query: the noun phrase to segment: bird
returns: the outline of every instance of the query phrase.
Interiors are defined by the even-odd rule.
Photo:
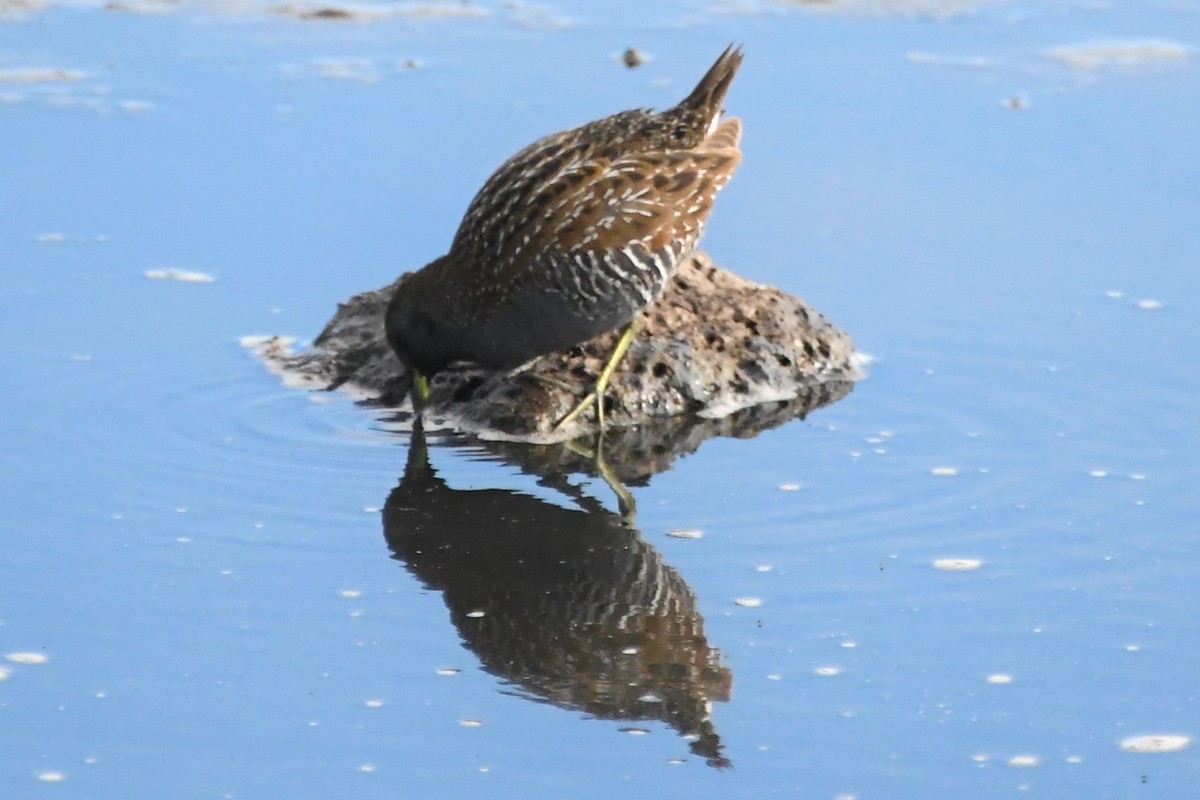
[[[412,392],[417,408],[428,398],[428,379],[452,364],[466,361],[489,369],[517,371],[549,353],[559,352],[624,325],[624,331],[591,391],[556,427],[560,427],[595,402],[598,426],[604,428],[604,395],[609,379],[636,334],[641,313],[662,295],[678,267],[696,246],[711,213],[716,193],[725,186],[740,162],[741,121],[722,114],[725,97],[744,57],[740,47],[726,47],[687,97],[668,110],[631,109],[538,140],[504,162],[484,184],[468,206],[447,253],[402,279],[386,310],[385,330],[389,345],[412,376]]]

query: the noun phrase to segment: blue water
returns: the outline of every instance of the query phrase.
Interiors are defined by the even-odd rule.
[[[368,22],[297,20],[252,6],[188,4],[161,15],[59,5],[0,18],[0,325],[1,425],[0,654],[39,653],[46,663],[0,663],[0,782],[5,797],[610,797],[619,792],[668,797],[1193,797],[1200,770],[1196,747],[1159,755],[1122,752],[1119,742],[1136,734],[1200,734],[1200,558],[1197,517],[1200,306],[1200,9],[1195,4],[967,3],[963,14],[837,12],[782,3],[480,5],[481,17],[396,16]],[[469,198],[497,163],[540,135],[624,108],[674,103],[729,40],[744,43],[747,57],[727,104],[746,123],[744,166],[720,198],[704,245],[721,265],[804,297],[849,332],[874,362],[847,400],[750,440],[715,440],[635,491],[638,535],[703,618],[703,634],[733,684],[711,713],[729,768],[714,769],[662,720],[614,720],[546,702],[485,663],[448,590],[392,556],[380,513],[405,475],[409,443],[342,395],[312,395],[282,386],[238,344],[245,334],[315,335],[342,298],[378,286],[442,253]],[[516,504],[565,520],[556,536],[611,536],[616,502],[603,482],[576,475],[572,496],[466,445],[433,439],[428,457],[455,505],[507,490]],[[1158,59],[1077,69],[1047,55],[1056,46],[1151,40]],[[211,284],[148,280],[146,271],[175,268],[207,274]],[[933,560],[978,558],[974,572],[937,571]],[[652,60],[628,71],[614,57],[632,45]],[[32,67],[77,72],[28,83]]]

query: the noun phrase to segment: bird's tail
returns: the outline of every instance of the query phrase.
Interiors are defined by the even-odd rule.
[[[730,44],[699,82],[691,94],[680,103],[678,107],[692,110],[702,114],[707,123],[704,128],[708,129],[721,112],[724,99],[735,75],[743,60],[742,48]]]

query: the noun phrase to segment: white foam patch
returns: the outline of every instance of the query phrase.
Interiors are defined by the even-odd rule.
[[[154,280],[165,280],[186,283],[214,283],[216,278],[206,273],[175,268],[149,270],[145,272],[145,277]]]
[[[868,367],[874,363],[876,359],[872,355],[856,350],[849,355],[848,362],[851,369],[851,374],[847,376],[850,380],[858,381],[867,379],[869,376]]]
[[[1137,40],[1119,40],[1082,43],[1057,47],[1046,52],[1049,57],[1073,69],[1090,71],[1115,67],[1138,67],[1161,63],[1182,62],[1191,56],[1190,48],[1176,42],[1154,39]]]
[[[911,51],[905,54],[905,58],[911,63],[934,66],[964,69],[988,69],[994,67],[994,62],[984,57],[972,56],[950,56],[920,51]]]
[[[238,17],[270,15],[315,22],[339,21],[369,23],[394,19],[477,18],[487,16],[492,12],[467,3],[426,2],[402,3],[348,2],[338,0],[301,0],[301,2],[263,3],[259,0],[211,0],[202,4],[206,12],[227,16]],[[200,4],[184,2],[165,2],[161,0],[108,0],[102,4],[105,9],[150,16],[163,16]],[[41,4],[47,0],[20,0],[29,4]],[[0,2],[0,16],[3,16],[3,2]]]
[[[155,107],[154,102],[134,99],[129,99],[118,102],[118,107],[123,111],[130,114],[143,114],[152,111]]]
[[[972,12],[980,7],[997,2],[997,0],[823,0],[823,2],[814,2],[809,1],[802,4],[805,9],[829,12],[843,12],[871,16],[883,16],[928,17],[942,19]]]
[[[1120,742],[1120,749],[1125,752],[1142,754],[1179,752],[1189,747],[1191,743],[1191,737],[1185,735],[1171,734],[1150,734],[1126,738]]]
[[[704,531],[693,529],[680,529],[666,532],[666,536],[679,539],[687,539],[694,540],[704,538]]]
[[[87,73],[73,69],[53,67],[20,67],[0,69],[0,84],[27,85],[54,83],[74,83],[81,82],[87,79]]]
[[[315,60],[314,65],[317,75],[324,78],[371,84],[381,81],[381,74],[377,65],[371,59],[363,58],[355,58],[337,59],[327,58]]]
[[[932,566],[936,569],[941,571],[958,572],[972,571],[980,569],[982,565],[982,560],[973,558],[950,557],[946,558],[940,558],[933,561]]]

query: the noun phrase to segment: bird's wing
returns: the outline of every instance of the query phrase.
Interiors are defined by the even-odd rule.
[[[694,148],[626,153],[582,139],[578,130],[553,135],[530,146],[504,164],[478,194],[461,225],[452,248],[454,268],[464,289],[474,295],[480,308],[505,301],[512,289],[530,280],[546,283],[594,283],[602,277],[588,274],[605,265],[611,273],[614,262],[620,275],[637,275],[631,288],[646,298],[658,290],[697,241],[710,214],[716,192],[726,184],[740,161],[740,121],[729,117]]]
[[[637,243],[652,253],[674,246],[678,259],[693,247],[710,215],[715,194],[728,182],[739,162],[740,121],[733,117],[725,121],[695,149],[655,151],[622,155],[612,158],[585,158],[565,164],[556,177],[544,183],[531,199],[529,212],[508,244],[522,252],[512,260],[513,278],[545,259],[588,253],[603,254]]]

